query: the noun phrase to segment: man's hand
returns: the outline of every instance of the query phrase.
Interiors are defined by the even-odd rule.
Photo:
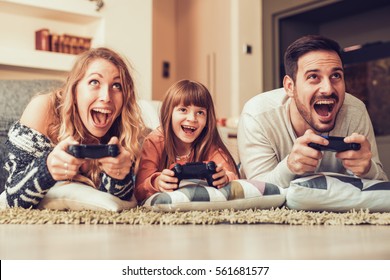
[[[367,138],[363,135],[358,134],[354,133],[343,140],[347,143],[359,143],[361,146],[360,150],[355,151],[351,150],[337,153],[336,157],[342,160],[343,165],[346,169],[351,171],[355,175],[359,177],[365,174],[370,170],[371,166],[371,161],[372,155],[371,150],[371,146]]]
[[[312,130],[308,129],[303,136],[297,138],[291,151],[288,157],[287,162],[288,167],[294,174],[301,175],[308,172],[314,172],[316,169],[322,157],[322,153],[319,151],[308,146],[309,143],[311,142],[323,145],[326,145],[330,142],[321,136],[315,134]]]

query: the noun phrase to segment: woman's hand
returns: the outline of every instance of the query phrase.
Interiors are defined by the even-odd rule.
[[[216,168],[216,173],[212,175],[213,180],[214,178],[213,186],[216,186],[218,189],[223,187],[227,184],[229,183],[229,179],[226,173],[226,171],[223,167],[222,164],[218,164]]]
[[[51,153],[48,156],[46,164],[49,171],[54,180],[58,181],[67,180],[72,180],[73,177],[79,173],[79,167],[86,161],[83,159],[79,159],[72,156],[67,151],[69,145],[75,145],[79,143],[70,136],[58,143]]]
[[[106,174],[113,178],[117,179],[122,180],[129,174],[132,165],[131,154],[119,144],[119,141],[117,137],[112,137],[108,144],[114,144],[118,145],[119,151],[119,155],[116,157],[105,157],[98,160],[99,164]]]

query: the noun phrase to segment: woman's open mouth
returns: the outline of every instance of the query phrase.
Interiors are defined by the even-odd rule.
[[[110,122],[112,118],[112,110],[103,108],[93,108],[90,112],[93,121],[95,126],[100,127],[104,127],[111,123]]]

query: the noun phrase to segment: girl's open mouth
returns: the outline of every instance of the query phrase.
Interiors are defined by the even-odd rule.
[[[182,125],[181,127],[186,134],[193,134],[196,130],[196,128],[191,126],[186,126]]]

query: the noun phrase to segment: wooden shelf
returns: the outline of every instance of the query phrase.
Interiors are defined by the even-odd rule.
[[[41,21],[43,26],[56,26],[57,30],[63,30],[72,26],[76,34],[79,29],[86,33],[85,27],[93,28],[94,35],[99,34],[102,27],[102,15],[96,11],[96,5],[93,1],[81,0],[0,0],[0,24],[6,27],[9,21],[17,21],[22,20],[27,23],[13,31],[6,28],[0,28],[0,34],[7,43],[0,46],[0,65],[7,66],[54,71],[69,71],[72,67],[75,55],[66,54],[34,50],[35,43],[33,38],[36,30],[38,30],[37,23]],[[3,13],[3,22],[1,19]],[[31,25],[27,24],[31,22]]]
[[[0,65],[38,69],[58,71],[69,71],[74,63],[75,55],[66,54],[43,51],[32,50],[12,49],[6,49],[0,48]]]
[[[36,0],[32,1],[30,0],[0,0],[0,12],[40,18],[74,23],[79,24],[86,24],[97,20],[101,18],[101,14],[94,10],[94,3],[89,1],[75,0]]]

